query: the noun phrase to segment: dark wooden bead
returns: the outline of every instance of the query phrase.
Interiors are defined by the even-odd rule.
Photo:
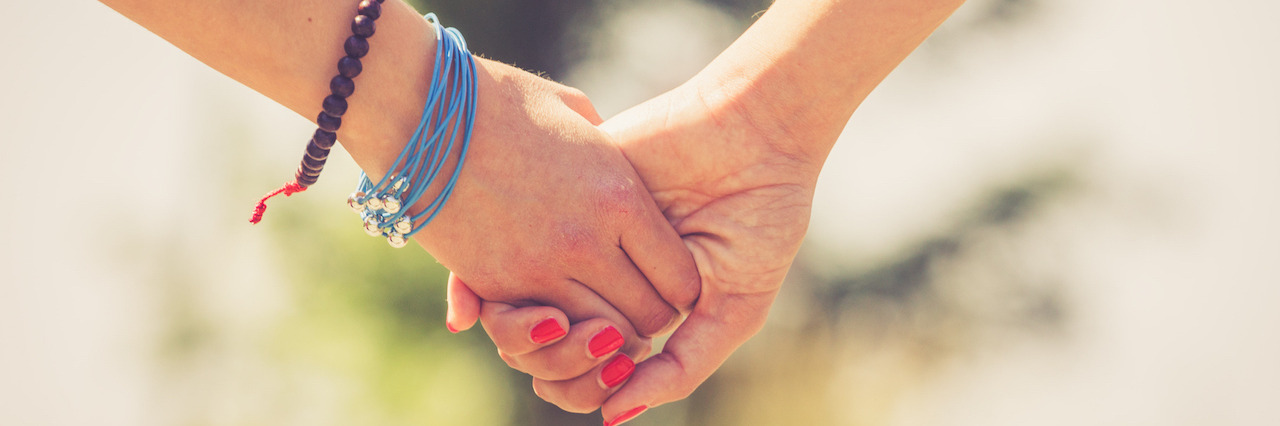
[[[367,40],[363,37],[354,35],[349,37],[348,37],[344,43],[344,49],[348,56],[358,59],[366,55],[369,50],[369,45]]]
[[[379,18],[381,13],[381,0],[362,0],[358,6],[358,14],[363,15],[375,20]]]
[[[330,83],[331,94],[344,98],[349,97],[354,93],[355,85],[353,81],[349,78],[340,75],[334,77]]]
[[[364,15],[357,15],[352,21],[351,28],[354,35],[366,38],[371,37],[375,32],[375,19],[369,17]]]
[[[322,161],[326,160],[331,150],[322,148],[317,145],[313,143],[308,143],[305,153],[306,156],[313,159]]]
[[[305,155],[302,160],[302,164],[303,168],[310,172],[318,173],[325,166],[326,159],[321,159],[317,160]]]
[[[317,129],[313,136],[311,143],[325,149],[331,149],[334,145],[336,141],[336,133],[321,129]]]
[[[320,166],[316,167],[311,167],[305,164],[305,161],[302,165],[301,163],[296,171],[296,175],[303,175],[313,177],[318,177],[323,171],[323,161],[320,161]],[[307,160],[305,156],[304,160]]]
[[[295,180],[300,186],[305,187],[315,184],[318,179],[318,174],[314,175],[306,175],[301,167],[295,172]]]
[[[327,131],[334,132],[340,128],[341,124],[341,118],[336,116],[331,115],[325,112],[322,112],[318,114],[316,121],[319,128]]]
[[[337,67],[340,75],[349,78],[354,78],[362,72],[362,64],[359,59],[348,56],[345,56],[338,61]]]
[[[344,98],[334,95],[330,95],[325,98],[322,103],[322,108],[325,113],[337,117],[341,117],[347,110],[348,106],[347,102]]]

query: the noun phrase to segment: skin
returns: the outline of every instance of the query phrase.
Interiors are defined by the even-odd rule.
[[[554,305],[562,326],[595,318],[614,323],[627,340],[622,352],[638,357],[649,352],[649,336],[668,331],[696,299],[701,287],[692,256],[662,215],[635,172],[607,133],[593,126],[601,120],[582,93],[494,61],[477,59],[477,121],[467,160],[448,206],[414,239],[444,265],[464,279],[477,296],[514,305]],[[188,0],[103,0],[106,4],[199,60],[309,119],[316,117],[335,71],[357,2],[350,0],[210,1]],[[418,123],[428,92],[436,43],[433,28],[406,3],[394,0],[385,2],[366,56],[337,139],[375,182],[389,168]],[[431,189],[415,210],[420,209],[436,195]],[[443,174],[450,174],[458,159],[452,158]],[[298,135],[299,155],[308,135]],[[292,165],[282,165],[282,174],[293,171]]]
[[[558,359],[539,354],[569,343],[553,342],[535,350],[524,344],[519,355],[506,354],[507,329],[526,320],[527,314],[547,315],[545,308],[492,307],[475,294],[451,287],[451,324],[468,325],[476,318],[462,314],[476,312],[504,356],[521,358],[523,370],[534,376],[535,389],[542,398],[573,411],[587,411],[599,403],[607,425],[626,420],[632,412],[685,398],[762,326],[805,234],[818,174],[832,146],[855,109],[880,81],[962,4],[962,0],[779,0],[738,40],[688,83],[606,121],[601,127],[613,135],[696,260],[703,288],[694,310],[666,344],[662,353],[639,364],[628,382],[614,389],[581,385],[597,381],[598,366],[573,357]],[[583,370],[585,375],[566,380],[558,378]]]

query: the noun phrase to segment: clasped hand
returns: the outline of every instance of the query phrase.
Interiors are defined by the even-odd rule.
[[[533,376],[537,394],[569,411],[601,410],[608,424],[617,424],[650,407],[686,397],[762,325],[805,232],[818,171],[854,109],[880,81],[958,7],[964,0],[775,0],[767,12],[701,73],[680,87],[603,122],[582,93],[499,63],[477,58],[475,130],[449,204],[414,238],[451,272],[449,327],[460,331],[480,320],[509,365]],[[316,117],[315,105],[329,95],[333,64],[315,59],[341,57],[352,17],[350,8],[322,0],[208,2],[204,1],[101,0],[109,6],[216,69],[306,117]],[[374,180],[385,174],[415,129],[429,97],[435,29],[404,1],[382,1],[376,32],[336,138]],[[651,338],[676,328],[660,354],[649,358]]]
[[[450,216],[440,218],[418,241],[450,269],[448,327],[463,331],[480,319],[507,364],[532,376],[536,394],[570,412],[589,412],[601,407],[605,420],[632,416],[645,408],[685,398],[739,346],[759,330],[806,231],[819,162],[787,146],[787,129],[754,116],[744,100],[721,92],[719,82],[697,79],[602,123],[581,93],[490,62],[483,65],[503,81],[501,97],[488,105],[539,113],[503,115],[516,121],[478,132],[473,142],[478,154],[466,163]],[[649,337],[669,330],[684,314],[688,315],[659,354],[649,359]],[[503,240],[481,239],[476,227],[503,232]],[[484,205],[503,205],[500,209],[484,210]],[[538,174],[539,179],[512,178]]]

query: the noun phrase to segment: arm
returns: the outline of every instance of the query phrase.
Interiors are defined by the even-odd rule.
[[[690,305],[697,295],[697,276],[691,259],[609,137],[591,125],[599,120],[589,102],[578,92],[496,62],[477,59],[477,123],[468,157],[449,205],[415,240],[484,297],[521,304],[540,303],[562,307],[570,321],[602,316],[627,325],[622,332],[629,336],[627,354],[646,354],[648,342],[635,336],[658,333],[679,316],[675,308]],[[103,0],[108,5],[203,62],[313,121],[332,77],[355,10],[355,0],[206,1],[188,0]],[[433,30],[407,3],[386,1],[360,75],[338,136],[353,158],[375,179],[385,173],[413,132],[426,99],[435,43]],[[298,135],[300,152],[307,135]],[[292,167],[282,166],[282,176]]]
[[[319,110],[320,101],[329,94],[328,81],[334,76],[336,60],[343,56],[342,42],[349,36],[355,2],[327,0],[251,1],[204,1],[102,0],[105,4],[151,31],[200,61],[313,121]],[[349,108],[338,134],[343,145],[362,166],[385,172],[413,131],[426,98],[434,57],[435,39],[431,29],[411,7],[399,0],[383,3],[376,34],[370,38],[370,54],[361,59],[365,68],[357,78],[357,92],[348,100]],[[302,142],[308,135],[298,135]]]
[[[719,107],[750,118],[758,126],[775,136],[766,141],[782,151],[804,155],[807,162],[821,165],[855,110],[880,82],[962,4],[962,0],[779,0],[734,43],[691,80],[713,108]]]

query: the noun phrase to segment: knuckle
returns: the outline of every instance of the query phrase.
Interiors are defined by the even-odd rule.
[[[692,259],[690,259],[690,264],[686,267],[677,267],[673,280],[678,293],[673,295],[670,301],[677,309],[683,313],[690,312],[699,298],[702,285],[702,281],[700,275],[696,266],[692,264]]]
[[[651,337],[662,334],[671,326],[680,319],[681,315],[679,311],[663,303],[660,307],[654,309],[642,319],[634,324],[638,334],[643,337]]]
[[[565,411],[573,413],[582,414],[587,414],[595,411],[601,404],[589,405],[582,405],[570,403],[565,403],[563,404],[555,404],[560,408]]]
[[[571,373],[559,371],[552,369],[550,369],[538,375],[539,378],[550,381],[565,381],[577,377]]]
[[[534,392],[539,398],[558,407],[563,410],[569,412],[582,414],[591,413],[597,409],[602,405],[605,396],[596,394],[584,396],[571,397],[560,392],[549,382],[544,380],[536,379],[532,382]]]
[[[571,261],[588,259],[596,250],[597,244],[592,232],[587,228],[581,224],[569,223],[558,225],[558,234],[555,239],[556,243],[554,248],[558,254]]]
[[[573,372],[573,366],[567,365],[562,358],[554,358],[546,357],[537,362],[537,371],[528,372],[533,376],[540,379],[552,382],[563,382],[582,376],[582,371]],[[532,367],[533,361],[530,370],[535,370]]]
[[[511,368],[518,371],[524,371],[521,366],[516,357],[509,355],[505,352],[499,351],[499,355],[502,360]]]
[[[675,377],[668,381],[665,390],[655,402],[652,406],[685,399],[692,395],[697,388],[710,376],[711,372],[704,372],[690,369],[682,366],[675,373]],[[654,357],[660,359],[665,363],[670,363],[676,365],[682,365],[667,353],[662,353]]]
[[[652,339],[642,338],[629,343],[625,348],[625,352],[633,361],[638,363],[648,358],[653,346]]]
[[[598,409],[603,403],[604,397],[602,396],[593,395],[581,397],[576,400],[567,401],[559,406],[566,411],[583,414],[590,413]]]
[[[607,217],[624,218],[634,216],[643,209],[644,203],[637,184],[633,179],[622,176],[616,176],[603,179],[595,185],[594,191],[595,195],[595,203],[601,214]]]
[[[547,402],[555,404],[554,402],[547,393],[547,389],[543,381],[535,378],[532,382],[532,387],[534,392],[537,397]]]

